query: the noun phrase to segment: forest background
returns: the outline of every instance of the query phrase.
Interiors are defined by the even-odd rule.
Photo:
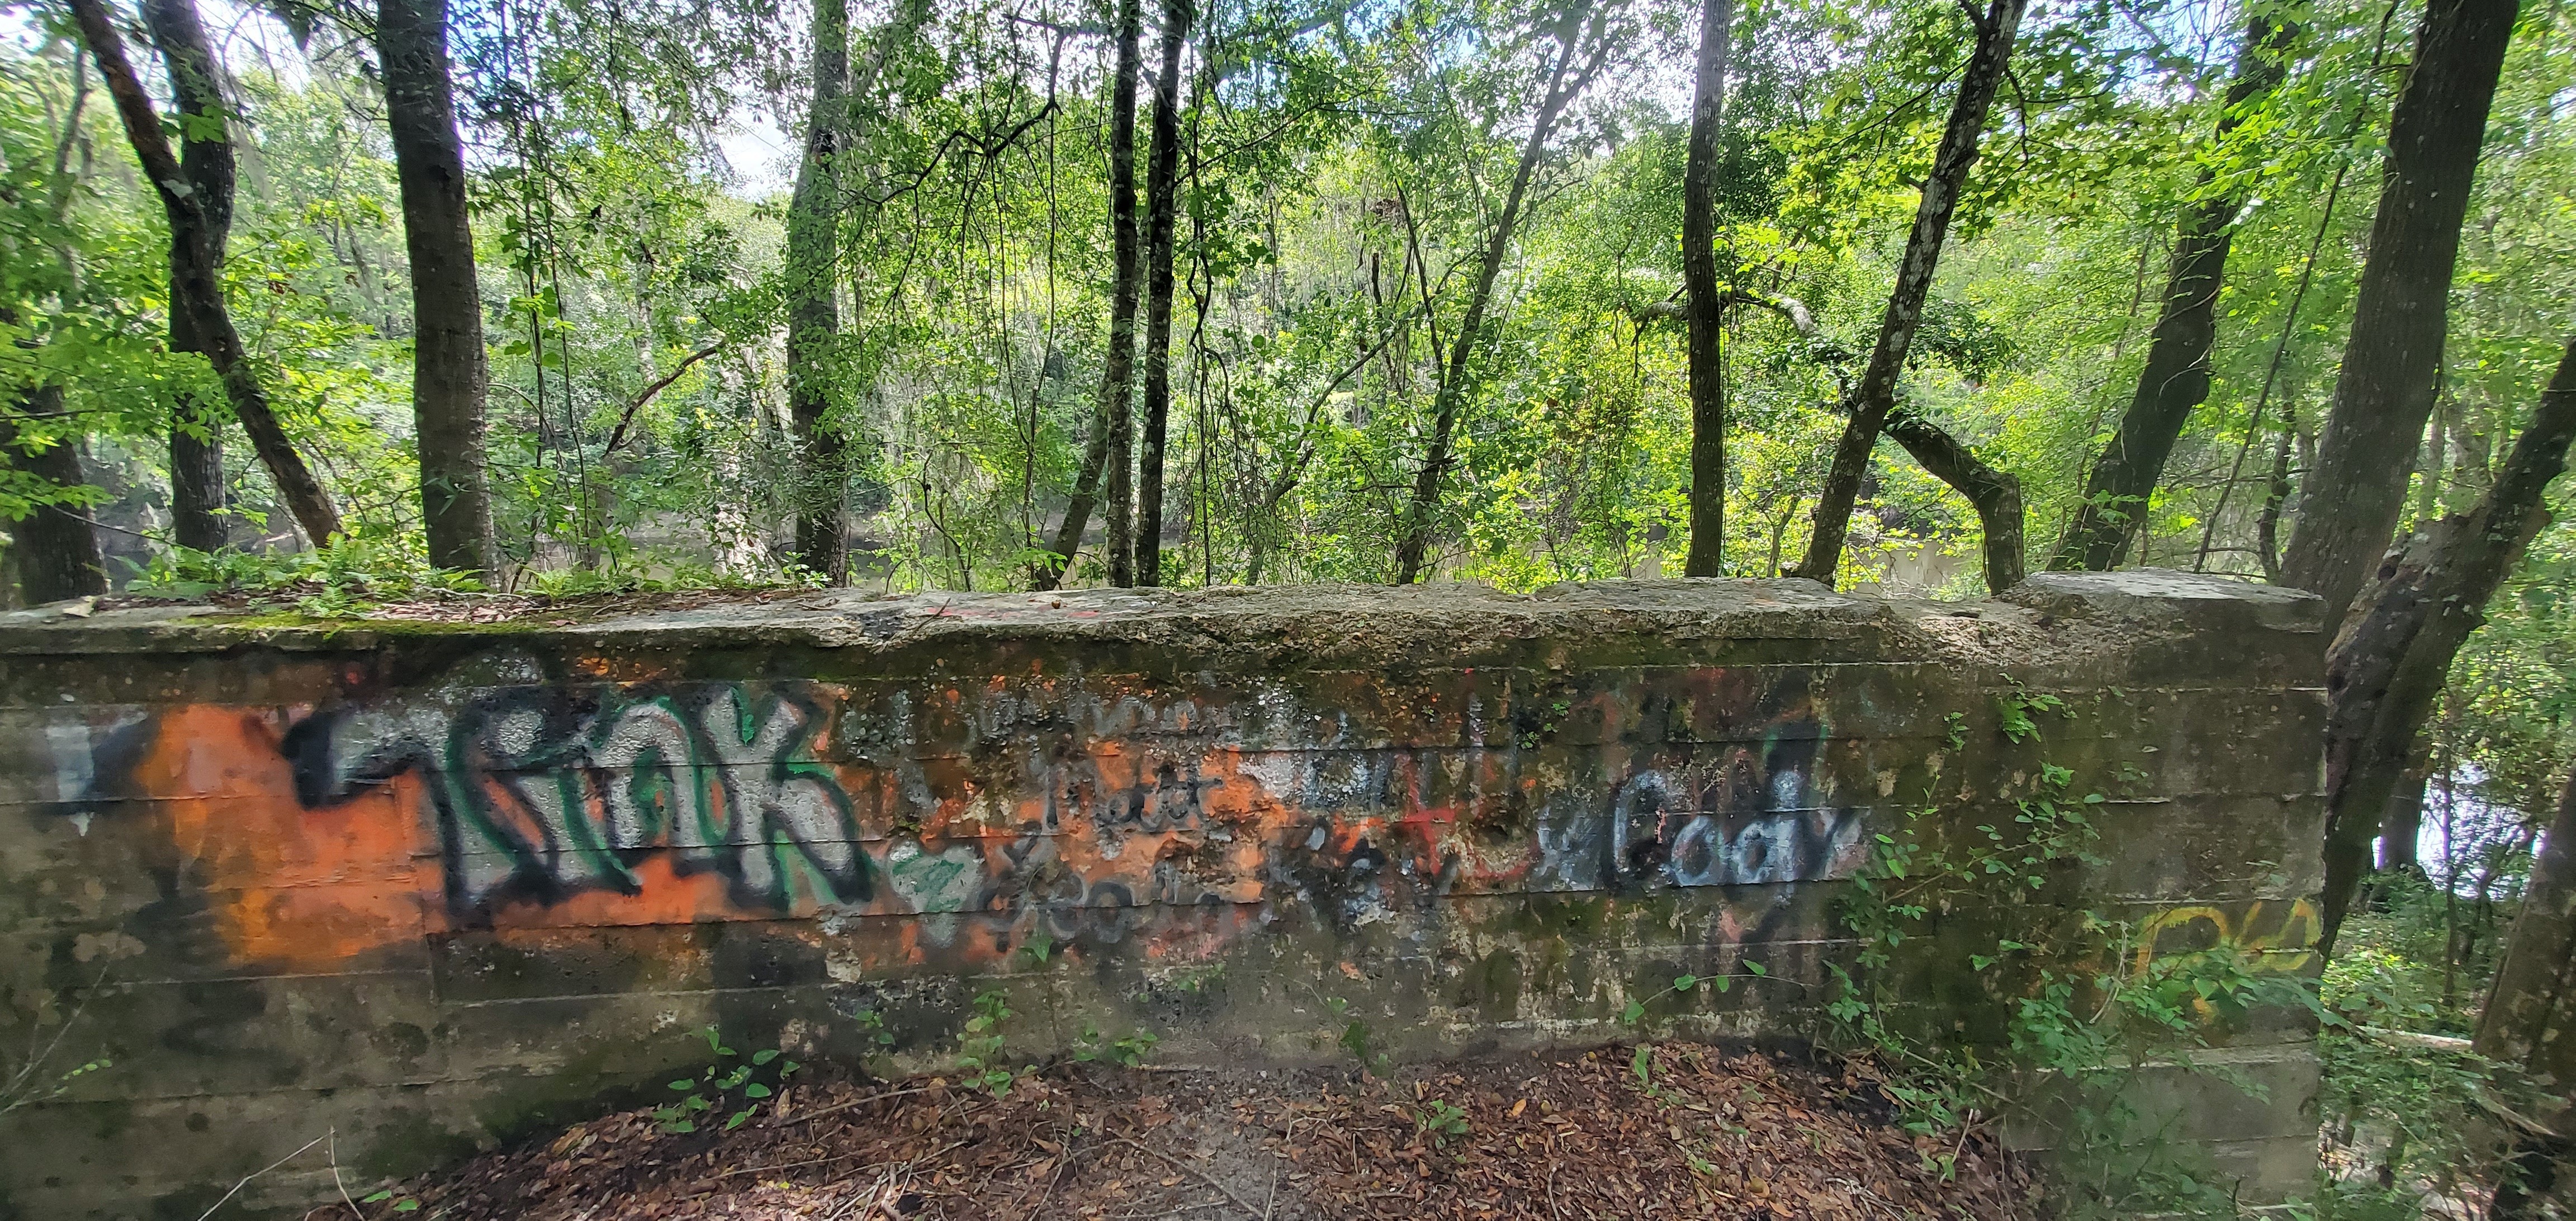
[[[0,558],[13,599],[289,588],[326,613],[444,589],[537,593],[852,583],[902,590],[1462,579],[1518,591],[1565,579],[1788,574],[1934,597],[1969,596],[2041,567],[2165,566],[2318,588],[2339,620],[2326,932],[2354,920],[2325,988],[2385,1027],[2479,1038],[2475,1064],[2355,1041],[2329,1094],[2394,1184],[2438,1182],[2472,1158],[2451,1117],[2493,1068],[2531,1060],[2486,997],[2541,852],[2568,773],[2576,537],[2547,490],[2576,431],[2576,15],[2564,0],[1750,0],[888,0],[389,0],[153,1],[17,0],[0,19]],[[2364,1083],[2447,1099],[2412,1107],[2356,1094]],[[2531,952],[2563,965],[2576,934]]]

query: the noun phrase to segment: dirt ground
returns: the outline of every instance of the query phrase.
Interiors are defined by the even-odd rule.
[[[994,1218],[1233,1219],[1457,1218],[1556,1221],[1601,1218],[2035,1218],[2043,1214],[2031,1175],[1981,1136],[1928,1142],[1903,1132],[1867,1066],[1792,1063],[1752,1053],[1668,1044],[1649,1049],[1644,1078],[1630,1049],[1396,1069],[1391,1080],[1326,1070],[1275,1073],[1064,1065],[1024,1076],[1000,1098],[936,1078],[890,1083],[798,1085],[736,1131],[665,1134],[644,1110],[617,1114],[472,1162],[361,1206],[367,1218],[460,1221],[641,1221],[648,1218],[815,1218],[837,1221]]]

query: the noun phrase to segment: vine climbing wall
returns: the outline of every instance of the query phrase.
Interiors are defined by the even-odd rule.
[[[2313,599],[2281,591],[2151,572],[2038,578],[1997,602],[1937,605],[1834,596],[1810,582],[1631,582],[1506,595],[1466,588],[741,598],[651,609],[561,608],[500,624],[395,619],[319,625],[184,607],[0,615],[0,1046],[52,1049],[37,1082],[101,1055],[114,1061],[16,1115],[0,1148],[0,1208],[42,1217],[194,1213],[244,1174],[325,1133],[348,1174],[402,1173],[588,1112],[687,1063],[703,1027],[887,1071],[949,1064],[978,995],[1009,998],[1008,1054],[1029,1058],[1143,1030],[1166,1059],[1244,1063],[1488,1053],[1663,1034],[1710,1038],[1812,1038],[1851,937],[1841,900],[1903,827],[1978,824],[2072,774],[2099,799],[2101,842],[2060,884],[2134,927],[2134,971],[2173,951],[2232,945],[2265,972],[2311,971],[2319,716]],[[2219,1051],[2275,1089],[2231,1101],[2172,1087],[2197,1139],[2260,1191],[2304,1175],[2313,1073],[2296,1020],[2249,1023]],[[335,1192],[327,1167],[262,1175],[242,1198],[288,1210]],[[1672,992],[1679,974],[1743,977],[1744,987]]]

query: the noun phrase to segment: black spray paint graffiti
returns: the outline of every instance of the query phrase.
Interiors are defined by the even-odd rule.
[[[1716,691],[1719,704],[1760,719],[1762,738],[1533,753],[1515,741],[1461,747],[1345,746],[1280,696],[1270,732],[1248,734],[1203,704],[1071,691],[1000,690],[938,699],[899,689],[854,702],[838,687],[800,682],[611,686],[537,682],[460,690],[448,699],[339,704],[296,722],[282,741],[303,804],[326,807],[405,773],[418,776],[438,841],[449,914],[473,923],[514,902],[550,904],[583,892],[640,893],[644,860],[661,852],[678,873],[721,875],[731,904],[748,913],[876,902],[910,913],[1038,913],[1062,936],[1081,927],[1115,938],[1136,908],[1295,903],[1347,928],[1431,905],[1454,890],[1608,891],[1785,883],[1848,875],[1863,855],[1862,812],[1819,805],[1814,777],[1824,733],[1797,681],[1752,698]],[[1654,691],[1619,689],[1601,697],[1624,709],[1671,702]],[[1465,825],[1487,807],[1503,810],[1503,826]]]
[[[788,910],[803,897],[862,903],[872,895],[871,869],[849,797],[815,753],[829,714],[822,702],[791,690],[722,684],[682,694],[539,687],[501,688],[454,706],[345,707],[317,713],[292,726],[281,746],[293,764],[298,797],[307,806],[328,806],[409,770],[420,774],[437,828],[450,913],[469,919],[519,899],[550,903],[582,890],[641,891],[634,867],[646,854],[667,850],[680,873],[721,873],[733,902],[748,909]]]

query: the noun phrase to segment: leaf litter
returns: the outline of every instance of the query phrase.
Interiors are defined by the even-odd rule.
[[[364,1214],[455,1221],[639,1221],[687,1218],[819,1218],[828,1221],[1055,1218],[1107,1221],[1246,1217],[1263,1219],[1456,1218],[1466,1221],[1589,1221],[1596,1218],[1693,1217],[1760,1219],[2037,1218],[2045,1214],[2034,1176],[1984,1129],[1926,1137],[1905,1131],[1867,1062],[1810,1063],[1747,1051],[1673,1044],[1579,1054],[1410,1066],[1384,1078],[1322,1068],[1271,1072],[1058,1065],[1024,1074],[1000,1097],[941,1079],[800,1084],[738,1130],[666,1134],[645,1109],[614,1114],[398,1187]]]

